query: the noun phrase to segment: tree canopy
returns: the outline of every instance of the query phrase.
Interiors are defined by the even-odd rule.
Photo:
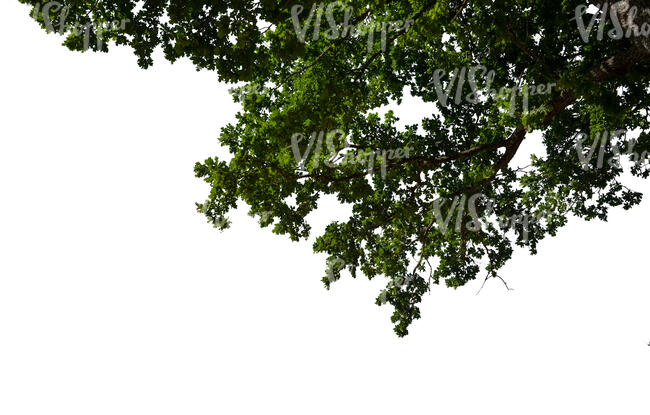
[[[391,303],[396,334],[407,335],[409,325],[420,316],[418,304],[435,283],[457,288],[485,273],[486,278],[501,278],[500,271],[511,257],[515,245],[536,253],[539,241],[558,232],[570,214],[587,219],[606,219],[610,207],[632,208],[643,196],[622,183],[625,170],[646,179],[650,171],[644,160],[650,147],[648,110],[650,106],[650,0],[629,0],[612,4],[567,0],[470,1],[388,0],[321,2],[159,0],[43,3],[19,0],[33,6],[32,15],[45,29],[65,31],[65,45],[74,50],[108,51],[111,43],[132,47],[143,69],[153,64],[152,53],[160,46],[169,61],[187,57],[200,69],[214,70],[223,82],[238,83],[232,98],[243,106],[233,123],[222,129],[219,140],[233,155],[228,161],[214,157],[195,165],[195,173],[212,187],[209,199],[197,207],[219,228],[228,227],[227,214],[243,201],[263,226],[298,241],[310,237],[309,217],[325,194],[353,207],[348,221],[332,222],[314,243],[314,251],[328,254],[324,283],[328,287],[344,273],[386,278],[387,286],[377,297],[377,304]],[[417,125],[402,126],[392,110],[381,116],[378,110],[391,103],[399,105],[410,95],[430,104],[431,112]],[[523,167],[512,164],[523,142],[534,137],[544,149]]]

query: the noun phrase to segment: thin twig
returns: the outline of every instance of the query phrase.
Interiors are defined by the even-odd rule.
[[[458,17],[466,6],[468,2],[468,0],[465,0],[464,2],[458,10],[454,17],[452,19],[450,23],[453,23]]]

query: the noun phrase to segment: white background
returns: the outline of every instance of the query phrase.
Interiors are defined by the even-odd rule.
[[[436,286],[422,304],[422,319],[413,324],[410,335],[402,340],[393,335],[389,307],[376,307],[374,300],[385,281],[344,278],[329,292],[323,289],[324,257],[312,253],[310,242],[293,243],[258,226],[243,207],[232,217],[233,227],[222,234],[208,225],[193,204],[206,198],[208,186],[194,176],[193,163],[220,153],[217,137],[221,127],[233,121],[237,108],[213,72],[196,72],[187,60],[171,66],[159,56],[152,70],[141,70],[129,48],[114,48],[110,54],[73,53],[60,46],[61,37],[44,33],[28,16],[29,9],[14,0],[3,0],[0,7],[1,70],[0,128],[0,414],[403,414],[647,414],[650,410],[650,280],[648,276],[648,201],[631,211],[614,210],[608,222],[586,223],[574,218],[558,237],[543,241],[536,257],[520,251],[503,271],[513,291],[509,292],[495,279],[477,296],[480,281],[456,291]],[[315,218],[318,228],[345,211],[332,203]],[[630,180],[634,188],[650,193],[650,183]]]

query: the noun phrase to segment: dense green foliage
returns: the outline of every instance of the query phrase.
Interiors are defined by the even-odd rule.
[[[637,153],[650,150],[649,123],[650,44],[645,36],[608,36],[614,21],[605,21],[603,39],[598,39],[599,21],[590,28],[586,42],[575,19],[576,8],[585,2],[562,0],[472,1],[466,0],[435,1],[417,0],[347,1],[331,8],[335,18],[333,28],[323,13],[320,30],[315,28],[317,18],[308,19],[314,2],[304,1],[298,27],[307,29],[302,43],[291,13],[295,2],[259,1],[139,1],[113,1],[62,2],[70,7],[66,19],[81,24],[129,19],[125,29],[103,34],[107,42],[95,42],[98,33],[91,31],[90,49],[108,49],[108,40],[132,46],[143,69],[152,64],[152,52],[160,45],[171,62],[186,56],[199,68],[214,69],[223,81],[247,83],[232,96],[243,105],[235,123],[224,128],[219,141],[230,149],[232,160],[210,159],[196,165],[196,173],[213,187],[208,202],[199,206],[209,219],[225,228],[227,213],[243,200],[260,219],[260,224],[295,240],[310,236],[307,215],[315,210],[322,195],[335,195],[340,202],[352,205],[353,213],[347,221],[331,223],[313,246],[330,257],[325,285],[337,280],[343,270],[371,278],[382,276],[389,282],[376,303],[391,303],[396,333],[405,335],[411,322],[420,317],[418,306],[423,294],[441,281],[455,289],[474,279],[483,271],[493,278],[512,255],[514,245],[526,247],[534,254],[543,237],[555,234],[571,214],[588,219],[606,219],[610,206],[632,207],[642,196],[621,183],[622,166],[611,162],[586,168],[576,148],[576,134],[586,133],[585,148],[604,133],[622,129],[639,135],[633,142],[630,133],[603,144],[604,158],[615,156],[619,147],[632,146]],[[496,94],[454,103],[455,85],[447,106],[440,104],[435,81],[437,68],[447,73],[480,65],[494,71],[490,86],[484,70],[475,76],[478,89],[554,84],[550,92],[529,95],[527,112],[520,94],[513,100]],[[394,113],[380,117],[375,110],[393,101],[399,104],[406,93],[431,103],[432,113],[418,125],[399,128]],[[455,198],[480,194],[476,210],[500,217],[544,217],[510,228],[491,221],[476,229],[472,214],[452,203]],[[300,152],[305,152],[311,134],[335,130],[345,132],[310,153],[303,169],[298,166],[291,138],[303,133]],[[367,162],[330,163],[336,153],[412,149],[391,161],[378,155],[369,175]],[[397,22],[383,40],[381,34],[341,35],[345,14],[342,4],[348,7],[350,23]],[[527,169],[509,165],[522,142],[541,130],[545,153],[533,155]],[[648,0],[623,2],[640,8],[631,19],[639,25],[650,20]],[[461,222],[459,229],[441,227],[440,218],[451,214]],[[70,34],[65,43],[71,49],[82,50],[82,34]],[[631,173],[647,178],[648,166],[635,164]],[[629,25],[625,9],[618,10],[624,30]],[[464,83],[461,98],[473,92],[471,84]],[[38,8],[35,17],[47,26]],[[20,0],[38,7],[37,2]]]

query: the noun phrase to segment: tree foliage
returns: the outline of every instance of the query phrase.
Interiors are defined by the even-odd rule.
[[[640,202],[641,195],[622,184],[623,167],[618,163],[595,163],[598,156],[610,158],[622,147],[633,145],[636,153],[650,150],[649,117],[650,43],[646,35],[609,36],[616,27],[609,11],[588,28],[592,15],[584,14],[585,31],[579,29],[576,8],[589,3],[571,0],[453,1],[407,0],[346,1],[335,3],[224,0],[216,1],[66,1],[66,20],[81,24],[128,19],[125,30],[97,34],[91,26],[90,49],[108,51],[109,40],[132,47],[142,68],[152,65],[152,52],[159,46],[171,62],[186,56],[199,68],[215,70],[224,82],[246,84],[232,95],[243,106],[235,122],[223,128],[219,140],[233,155],[228,161],[212,158],[196,165],[196,174],[212,186],[208,202],[199,206],[209,219],[225,228],[227,213],[244,201],[263,226],[298,241],[310,235],[309,217],[325,194],[353,207],[348,221],[331,223],[314,244],[314,250],[329,255],[325,284],[329,287],[344,272],[388,279],[386,289],[378,295],[377,304],[391,303],[396,334],[405,336],[412,321],[420,317],[418,303],[434,283],[457,288],[485,273],[494,278],[512,255],[514,245],[528,248],[533,255],[543,237],[555,235],[571,214],[587,219],[606,219],[609,207],[620,206],[627,209]],[[457,87],[452,87],[448,105],[441,105],[436,76],[448,87],[454,69],[484,66],[475,75],[478,90],[554,84],[547,92],[511,98],[487,93],[464,99],[475,92],[469,82],[462,83],[460,103],[453,102]],[[400,104],[407,93],[430,104],[431,112],[420,124],[400,127],[394,112],[379,116],[378,109],[390,103]],[[650,0],[631,0],[618,3],[616,13],[623,31],[650,22]],[[639,134],[633,140],[628,134],[605,142],[587,169],[582,156],[576,149],[576,134],[586,134],[585,149],[605,133],[622,129]],[[544,217],[519,227],[487,221],[478,228],[474,217],[460,205],[479,193],[474,200],[477,213],[509,218]],[[340,131],[346,136],[323,140],[321,152],[314,147],[301,168],[296,161],[296,134],[304,134],[298,153],[305,154],[312,133]],[[532,156],[528,168],[518,168],[511,163],[521,146],[537,132],[546,151]],[[379,22],[398,22],[385,35],[344,32],[345,26],[361,26]],[[361,158],[376,153],[374,168],[366,162],[339,162],[348,152]],[[64,44],[74,50],[82,50],[81,34],[69,33]],[[381,151],[410,148],[408,156],[391,160]],[[47,23],[36,1],[19,0],[34,6],[34,17],[47,29]],[[632,164],[632,173],[643,178],[650,173],[644,163]],[[452,218],[450,227],[441,226],[440,218]],[[328,5],[335,22],[326,20]],[[95,42],[100,35],[108,41]]]

